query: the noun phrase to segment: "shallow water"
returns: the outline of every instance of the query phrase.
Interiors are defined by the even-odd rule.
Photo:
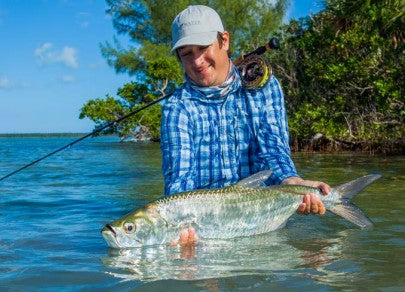
[[[304,178],[322,180],[335,185],[368,173],[382,173],[383,177],[371,185],[353,200],[376,223],[372,230],[361,230],[330,213],[323,216],[293,216],[284,229],[266,235],[223,241],[202,241],[197,247],[184,249],[162,246],[125,250],[113,250],[108,248],[99,232],[103,225],[160,196],[163,188],[158,144],[121,144],[113,136],[86,140],[19,173],[0,182],[0,289],[13,291],[42,290],[147,290],[192,291],[269,289],[310,291],[319,290],[374,290],[397,291],[405,289],[404,263],[405,156],[369,156],[365,154],[314,155],[296,154],[293,159]],[[73,137],[26,137],[22,138],[0,138],[0,177],[74,140]]]

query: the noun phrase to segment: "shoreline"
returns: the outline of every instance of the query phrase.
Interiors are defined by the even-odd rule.
[[[321,153],[328,154],[351,153],[366,153],[370,155],[378,154],[389,155],[405,155],[405,138],[394,141],[377,142],[369,141],[353,142],[349,141],[333,140],[323,137],[320,139],[307,139],[303,140],[295,139],[291,139],[290,148],[292,153]],[[49,138],[68,137],[79,138],[89,133],[0,133],[0,138]],[[142,141],[122,140],[116,142],[125,143],[160,143],[157,141]],[[110,135],[102,135],[97,137],[105,136],[106,137],[120,137],[117,135],[112,134]]]
[[[334,140],[323,137],[316,140],[312,139],[300,140],[296,139],[290,142],[290,148],[292,153],[327,153],[336,154],[344,152],[357,153],[368,153],[371,155],[375,154],[392,155],[405,155],[405,139],[399,139],[392,141],[385,141],[381,142],[371,141],[350,141]]]

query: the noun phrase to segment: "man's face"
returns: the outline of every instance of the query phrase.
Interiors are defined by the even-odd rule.
[[[221,48],[217,39],[216,39],[214,43],[208,46],[189,45],[178,48],[178,52],[180,59],[188,77],[192,79],[198,86],[205,87],[219,85],[225,81],[229,71],[229,58],[227,52],[229,48],[229,35],[227,32],[222,32],[223,39]]]

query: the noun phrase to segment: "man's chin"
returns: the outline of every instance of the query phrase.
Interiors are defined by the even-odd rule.
[[[191,79],[194,80],[192,81],[198,85],[198,86],[203,87],[215,86],[215,79],[213,76],[209,76],[212,74],[200,74],[202,73],[194,75]]]
[[[214,80],[208,79],[200,79],[196,82],[197,81],[194,81],[198,86],[203,87],[207,87],[214,86],[216,85]]]

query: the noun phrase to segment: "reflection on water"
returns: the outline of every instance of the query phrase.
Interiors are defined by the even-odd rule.
[[[181,247],[157,246],[129,249],[109,249],[109,256],[102,259],[103,264],[108,268],[107,273],[124,280],[156,281],[165,279],[186,280],[194,280],[231,277],[246,275],[265,275],[277,272],[278,275],[284,273],[291,274],[291,270],[298,275],[304,275],[307,269],[316,269],[319,273],[315,277],[328,277],[332,272],[323,267],[340,258],[341,254],[341,239],[330,240],[326,239],[313,240],[314,249],[308,250],[308,245],[300,246],[294,244],[295,242],[287,231],[282,230],[267,234],[245,238],[238,238],[231,240],[206,240],[195,246]]]
[[[380,291],[404,291],[405,280],[403,276],[405,236],[405,156],[371,156],[363,154],[315,155],[295,154],[293,158],[300,173],[305,179],[322,180],[335,185],[372,172],[382,173],[383,177],[355,197],[354,202],[376,224],[373,230],[360,230],[347,221],[328,213],[324,216],[292,216],[284,229],[266,235],[223,241],[203,241],[194,249],[171,248],[164,246],[119,251],[109,250],[100,233],[101,228],[107,223],[159,197],[163,190],[159,144],[123,144],[114,142],[112,136],[88,140],[54,156],[0,183],[0,291],[71,291],[93,290],[132,291],[139,287],[143,291],[233,291],[237,290],[284,291],[331,291],[338,290],[363,291],[368,288]],[[68,138],[0,138],[0,173],[4,175],[72,141]]]
[[[200,242],[197,246],[180,247],[158,246],[120,250],[110,249],[109,257],[101,259],[108,268],[114,268],[110,273],[118,277],[146,281],[166,279],[192,280],[264,273],[275,270],[284,270],[294,268],[301,264],[301,254],[299,250],[290,245],[285,243],[285,236],[281,233],[276,232],[264,236],[260,236],[230,240],[213,240]]]

